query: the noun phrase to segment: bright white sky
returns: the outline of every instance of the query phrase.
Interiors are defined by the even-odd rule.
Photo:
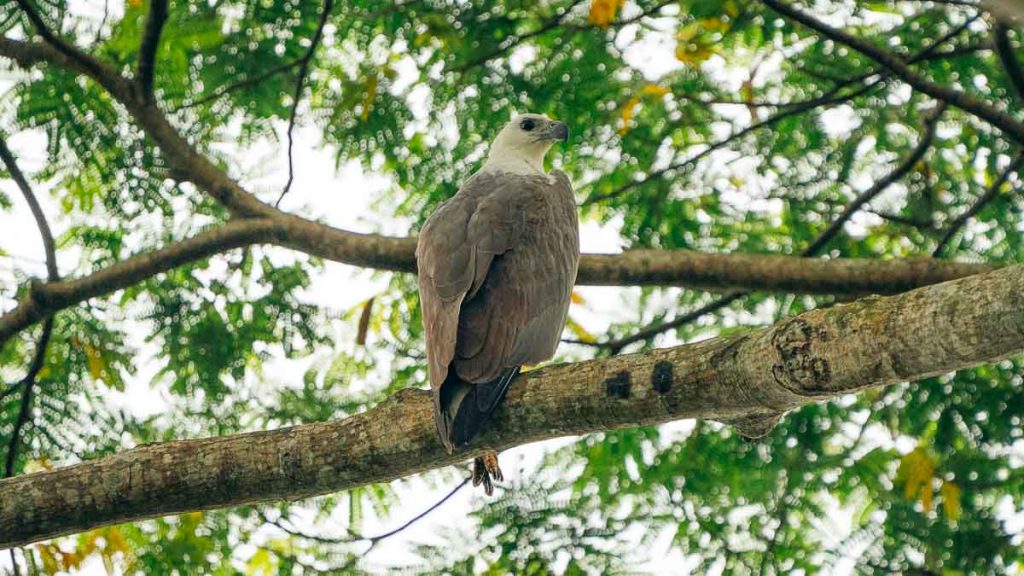
[[[296,129],[295,183],[281,207],[350,230],[405,235],[409,225],[374,204],[380,192],[388,186],[387,179],[364,172],[355,162],[335,170],[334,153],[320,148],[316,129]],[[0,187],[15,203],[14,211],[0,213],[0,246],[10,254],[0,258],[0,312],[10,309],[13,284],[10,273],[15,268],[42,277],[44,272],[41,242],[30,214],[13,182],[0,180]],[[366,567],[399,565],[417,560],[408,552],[414,542],[442,542],[439,536],[444,530],[470,529],[464,516],[485,497],[479,492],[465,488],[440,509],[399,535],[381,542],[367,557]],[[387,278],[344,265],[328,263],[303,296],[307,301],[336,310],[349,310],[385,288]],[[275,198],[288,174],[284,147],[273,141],[242,150],[226,144],[222,149],[237,160],[235,176],[265,199]],[[103,399],[140,417],[165,413],[182,406],[154,376],[159,366],[142,358],[138,374],[129,379],[124,393],[100,389]],[[450,490],[468,469],[457,469],[438,487],[416,478],[395,483],[402,499],[385,521],[369,518],[359,532],[372,535],[389,530],[424,510]],[[601,334],[610,322],[632,318],[630,302],[635,301],[638,289],[580,287],[586,306],[574,306],[571,315],[594,334]],[[651,35],[627,49],[627,59],[653,80],[681,65],[673,58],[674,42],[670,28],[660,35]],[[334,351],[325,349],[304,360],[271,362],[258,382],[250,383],[266,392],[274,387],[296,385],[310,363],[330,357]],[[516,448],[502,454],[503,468],[512,483],[532,471],[546,450],[574,440],[564,439]],[[45,162],[45,139],[39,131],[12,135],[9,142],[30,179]],[[580,235],[584,252],[617,252],[620,248],[616,226],[601,227],[584,221]],[[686,575],[690,563],[678,553],[667,553],[671,534],[665,534],[649,552],[651,571]],[[61,218],[54,192],[46,183],[33,182],[57,237],[68,228],[69,222]],[[58,253],[61,273],[72,277],[82,270],[81,256],[66,248]],[[295,524],[308,531],[343,536],[343,528],[332,532],[327,526],[346,527],[345,511],[340,509],[333,519],[314,528],[311,522]],[[839,541],[849,531],[849,515],[837,512],[829,526],[816,527]],[[355,320],[335,324],[340,349],[354,349]],[[102,13],[103,1],[71,1],[73,11],[95,15]],[[721,73],[724,82],[737,83],[742,76],[735,70],[727,70],[719,57],[707,64]],[[256,548],[241,545],[236,552],[240,568]],[[689,422],[667,425],[671,433],[685,434],[693,425]],[[98,560],[81,571],[82,575],[106,573]],[[857,220],[847,231],[856,234],[871,220]],[[293,257],[286,249],[269,250],[285,262]],[[13,76],[0,76],[0,91],[10,85]],[[278,538],[283,534],[272,528],[264,530],[267,538]],[[0,567],[10,566],[7,554],[0,555]],[[635,31],[624,30],[620,40],[630,40]],[[142,342],[145,325],[133,327]],[[762,78],[775,66],[762,64]],[[674,344],[672,337],[664,337],[660,345]],[[372,350],[375,343],[372,333],[367,346]],[[373,351],[374,357],[387,355],[381,351]],[[835,116],[841,124],[842,109]],[[749,195],[738,202],[751,202]],[[638,533],[623,536],[637,539]]]

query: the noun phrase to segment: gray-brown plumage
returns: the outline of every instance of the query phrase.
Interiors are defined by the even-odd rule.
[[[576,207],[570,182],[564,172],[543,173],[542,158],[553,141],[568,138],[565,125],[538,115],[523,115],[510,122],[496,139],[484,167],[470,178],[455,195],[431,214],[420,235],[417,250],[420,296],[426,338],[429,376],[435,400],[435,418],[439,434],[449,453],[466,444],[481,431],[504,396],[520,366],[539,363],[553,356],[565,323],[579,259],[579,240]]]

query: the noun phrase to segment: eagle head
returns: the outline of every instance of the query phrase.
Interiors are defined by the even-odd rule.
[[[488,163],[512,166],[523,163],[538,171],[542,171],[543,158],[555,141],[567,141],[569,134],[568,128],[565,123],[553,120],[544,115],[527,113],[515,117],[505,125],[493,142],[488,157]]]

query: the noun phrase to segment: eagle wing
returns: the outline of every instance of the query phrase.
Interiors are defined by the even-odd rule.
[[[510,380],[519,366],[549,359],[554,353],[565,321],[577,269],[579,254],[576,208],[568,178],[559,171],[547,176],[526,176],[503,173],[480,173],[471,178],[454,197],[442,205],[428,220],[420,236],[417,251],[421,305],[427,345],[428,368],[439,420],[439,432],[457,445],[459,438],[452,438],[454,419],[466,396],[472,395],[479,415],[459,436],[471,435],[502,398]]]

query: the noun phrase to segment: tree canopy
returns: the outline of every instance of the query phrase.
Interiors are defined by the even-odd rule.
[[[338,420],[385,405],[395,393],[427,383],[410,235],[481,164],[487,144],[516,110],[543,113],[568,123],[573,141],[549,156],[575,183],[584,228],[583,251],[612,244],[626,254],[585,258],[558,361],[571,362],[743,334],[804,312],[1024,263],[1024,200],[1019,193],[1024,139],[1024,26],[970,0],[799,3],[671,0],[401,1],[129,0],[125,3],[21,0],[0,5],[0,177],[0,222],[32,215],[45,251],[27,254],[28,240],[11,238],[0,254],[0,437],[4,478],[96,459],[144,444]],[[375,557],[371,550],[390,535],[366,526],[399,526],[434,504],[415,494],[463,489],[464,469],[451,467],[298,502],[254,504],[111,526],[17,549],[9,558],[23,570],[53,573],[99,562],[126,573],[267,573],[365,572],[566,574],[651,572],[670,564],[695,573],[861,573],[998,574],[1024,570],[1023,360],[1019,357],[814,404],[789,413],[760,440],[743,439],[748,428],[709,421],[610,430],[524,449],[523,471],[492,500],[474,497],[468,518],[445,521],[444,540],[426,538],[400,560]],[[359,210],[358,232],[330,227],[327,205]],[[314,151],[334,177],[329,187],[302,177]],[[163,400],[158,413],[124,405],[140,388]],[[963,334],[949,333],[948,351],[960,351]],[[333,290],[345,307],[323,304]]]

